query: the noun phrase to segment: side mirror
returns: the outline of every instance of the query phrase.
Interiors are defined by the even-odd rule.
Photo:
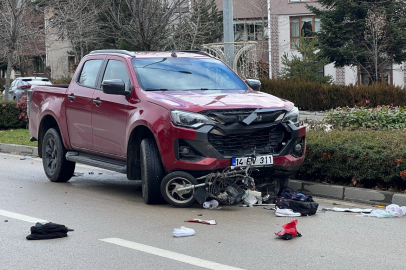
[[[259,80],[253,79],[246,79],[245,81],[253,90],[260,91],[261,86],[261,82]]]
[[[126,96],[130,94],[130,92],[125,90],[125,83],[120,79],[113,79],[111,80],[106,80],[102,82],[102,91],[107,94],[120,95],[124,95]]]

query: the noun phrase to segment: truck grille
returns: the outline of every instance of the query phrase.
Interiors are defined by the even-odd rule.
[[[277,129],[273,131],[264,131],[256,132],[245,134],[236,134],[223,136],[210,133],[208,137],[210,143],[218,152],[224,156],[234,157],[238,157],[245,156],[253,154],[254,148],[256,154],[263,154],[276,153],[280,151],[282,147],[282,142],[284,138],[284,131],[280,129]]]

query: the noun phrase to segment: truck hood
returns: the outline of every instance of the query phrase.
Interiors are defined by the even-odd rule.
[[[262,108],[285,109],[289,110],[293,108],[293,103],[289,101],[281,99],[272,95],[258,91],[250,90],[191,90],[189,91],[183,90],[181,91],[170,91],[146,92],[147,95],[150,102],[155,103],[169,109],[179,109],[196,112],[212,109],[239,108]]]

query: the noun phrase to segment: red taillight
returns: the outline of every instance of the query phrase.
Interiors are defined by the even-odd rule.
[[[23,89],[27,89],[31,88],[31,85],[22,85],[21,88]]]

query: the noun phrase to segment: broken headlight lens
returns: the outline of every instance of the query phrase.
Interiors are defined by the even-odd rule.
[[[214,121],[205,116],[201,114],[195,113],[179,110],[172,110],[170,113],[174,125],[179,126],[196,129],[206,124],[211,125],[215,125]]]
[[[289,121],[290,122],[296,126],[299,127],[299,109],[297,107],[293,107],[291,111],[288,112],[285,116],[283,120],[283,122]]]

